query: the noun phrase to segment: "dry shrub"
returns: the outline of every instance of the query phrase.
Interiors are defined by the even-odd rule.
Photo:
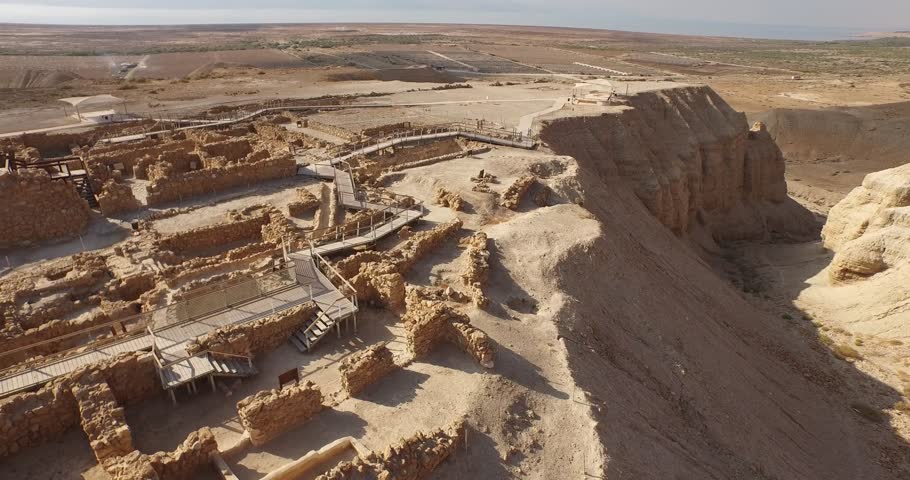
[[[854,348],[848,345],[844,344],[837,344],[833,349],[834,354],[839,358],[846,360],[847,359],[860,360],[864,357]]]

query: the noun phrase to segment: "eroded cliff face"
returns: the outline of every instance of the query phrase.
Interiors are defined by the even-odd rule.
[[[604,179],[618,177],[629,182],[632,189],[652,214],[678,235],[686,234],[697,224],[705,224],[717,240],[755,239],[771,235],[802,236],[811,233],[814,223],[810,215],[787,197],[783,155],[762,124],[758,124],[750,130],[744,114],[735,111],[709,87],[682,87],[638,94],[625,99],[626,108],[620,112],[591,116],[575,116],[546,120],[540,136],[548,146],[558,153],[575,157],[583,167],[597,173]]]
[[[829,269],[829,274],[834,283],[866,278],[888,271],[904,270],[910,257],[910,163],[903,166],[866,175],[862,185],[854,190],[830,210],[827,223],[822,231],[822,237],[826,247],[836,252]]]

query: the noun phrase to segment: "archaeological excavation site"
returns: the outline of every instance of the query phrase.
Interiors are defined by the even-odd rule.
[[[906,289],[910,170],[876,172],[826,207],[810,208],[788,188],[792,144],[775,141],[805,126],[747,117],[704,83],[650,79],[589,85],[584,97],[572,83],[554,80],[503,86],[490,83],[378,94],[352,93],[221,105],[178,117],[158,116],[68,130],[24,133],[0,139],[0,478],[116,480],[555,479],[910,479],[910,407],[900,392],[910,381],[910,368],[900,335],[845,319],[826,325],[822,308],[841,312],[901,307]],[[880,325],[905,332],[889,312],[880,311]],[[876,356],[893,359],[890,370],[868,361]]]

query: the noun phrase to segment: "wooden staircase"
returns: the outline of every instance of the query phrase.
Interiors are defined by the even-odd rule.
[[[342,323],[355,315],[357,308],[348,298],[341,296],[329,307],[320,307],[315,319],[305,326],[294,332],[290,338],[291,343],[302,353],[310,352],[334,327],[340,339]]]
[[[98,208],[99,205],[89,182],[87,176],[71,176],[71,181],[77,192],[80,196],[87,201],[88,205],[92,208]]]
[[[227,354],[218,352],[202,352],[195,355],[167,362],[162,359],[157,349],[153,348],[153,355],[163,388],[168,392],[172,400],[176,404],[175,390],[181,386],[186,385],[190,393],[196,392],[196,380],[204,378],[208,379],[214,392],[216,388],[215,383],[215,377],[246,378],[255,375],[259,372],[252,363],[252,358],[247,356]]]
[[[256,375],[258,371],[252,363],[250,358],[227,357],[216,354],[209,354],[208,358],[214,369],[212,375],[216,377],[223,377],[246,378]]]

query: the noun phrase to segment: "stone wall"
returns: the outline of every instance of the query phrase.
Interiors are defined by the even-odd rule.
[[[363,137],[383,137],[398,131],[407,130],[412,128],[411,122],[400,122],[392,124],[388,124],[375,127],[365,128],[360,132]]]
[[[270,207],[255,206],[239,211],[233,210],[227,213],[228,222],[205,226],[179,232],[162,238],[157,241],[158,247],[177,253],[190,252],[233,243],[243,240],[260,240],[262,227],[270,222]]]
[[[279,390],[263,391],[242,400],[237,404],[240,420],[245,429],[249,433],[252,444],[258,446],[262,445],[290,429],[295,427],[305,422],[317,413],[323,410],[323,396],[319,389],[314,383],[308,381]]]
[[[358,139],[359,136],[341,127],[327,124],[310,119],[306,119],[306,127],[315,130],[327,133],[334,136],[350,142]]]
[[[53,181],[46,172],[39,170],[22,170],[0,175],[0,203],[3,207],[0,211],[0,248],[29,245],[45,240],[70,238],[82,233],[89,223],[91,211],[85,201],[78,194],[72,185],[61,181]]]
[[[32,447],[60,439],[64,433],[78,423],[78,416],[76,402],[66,381],[62,380],[52,382],[34,393],[25,393],[12,396],[0,405],[0,457],[13,454],[22,449]]]
[[[190,433],[185,441],[175,450],[171,452],[158,452],[151,455],[147,455],[135,450],[124,456],[114,459],[106,464],[106,469],[113,480],[193,480],[200,477],[200,472],[211,467],[212,458],[218,451],[218,446],[214,436],[208,427],[204,427],[196,431]]]
[[[447,332],[447,339],[461,349],[469,354],[481,365],[486,368],[494,368],[495,351],[492,343],[488,336],[482,331],[470,324],[465,322],[456,321],[451,323],[451,327]]]
[[[462,222],[457,219],[451,222],[439,225],[431,230],[414,234],[407,240],[389,252],[361,252],[348,257],[337,264],[340,273],[346,277],[357,291],[358,297],[362,302],[373,303],[380,303],[392,309],[399,309],[405,305],[405,284],[403,275],[408,272],[417,261],[436,248],[462,228]]]
[[[522,199],[529,189],[537,179],[532,175],[525,175],[514,181],[506,190],[503,194],[500,202],[501,206],[514,210],[518,207]]]
[[[345,358],[340,367],[341,376],[343,389],[352,397],[371,384],[398,368],[394,361],[393,355],[384,342],[359,351]]]
[[[352,479],[401,480],[420,480],[430,478],[437,467],[463,445],[465,434],[464,421],[456,421],[446,427],[435,430],[426,435],[420,432],[407,439],[402,439],[398,444],[390,446],[383,452],[372,452],[364,458],[358,457],[351,461],[341,463],[324,474],[319,476],[316,480],[348,480]]]
[[[14,395],[0,405],[0,457],[12,454],[23,448],[38,446],[47,442],[59,440],[65,432],[79,423],[79,407],[71,389],[76,381],[86,375],[95,375],[108,384],[110,392],[120,404],[131,404],[161,392],[158,375],[149,353],[133,352],[79,370],[54,380],[35,392]]]
[[[407,345],[416,359],[430,353],[441,341],[447,341],[468,353],[486,368],[493,368],[495,356],[494,344],[485,333],[470,324],[469,317],[444,301],[438,299],[423,287],[408,287],[406,300],[407,310],[402,319],[405,324]]]
[[[233,138],[231,139],[199,146],[198,150],[204,153],[206,157],[223,157],[229,161],[236,161],[245,157],[253,152],[253,148],[248,139],[244,138]]]
[[[488,299],[483,292],[482,287],[486,283],[488,276],[490,267],[489,262],[490,253],[488,249],[488,239],[486,234],[482,232],[478,232],[463,240],[460,245],[466,248],[466,258],[462,270],[461,278],[464,285],[470,289],[468,293],[476,307],[483,307],[488,303]]]
[[[88,372],[74,382],[71,391],[77,403],[82,427],[88,439],[90,447],[101,466],[107,465],[118,457],[128,454],[134,450],[131,432],[126,422],[125,413],[118,403],[107,383],[103,380],[98,372]]]
[[[140,209],[142,205],[134,195],[133,190],[127,185],[110,180],[104,184],[100,194],[96,196],[103,215],[110,216],[121,213],[130,212]]]
[[[237,187],[249,185],[275,179],[296,176],[296,163],[293,157],[286,155],[248,164],[232,165],[221,168],[204,169],[189,172],[151,183],[147,188],[148,193],[147,200],[148,205],[154,206]]]
[[[316,312],[315,303],[309,302],[249,323],[231,325],[219,328],[197,338],[186,348],[191,355],[206,350],[238,355],[247,355],[263,353],[274,349],[288,341],[292,333],[307,324]]]

